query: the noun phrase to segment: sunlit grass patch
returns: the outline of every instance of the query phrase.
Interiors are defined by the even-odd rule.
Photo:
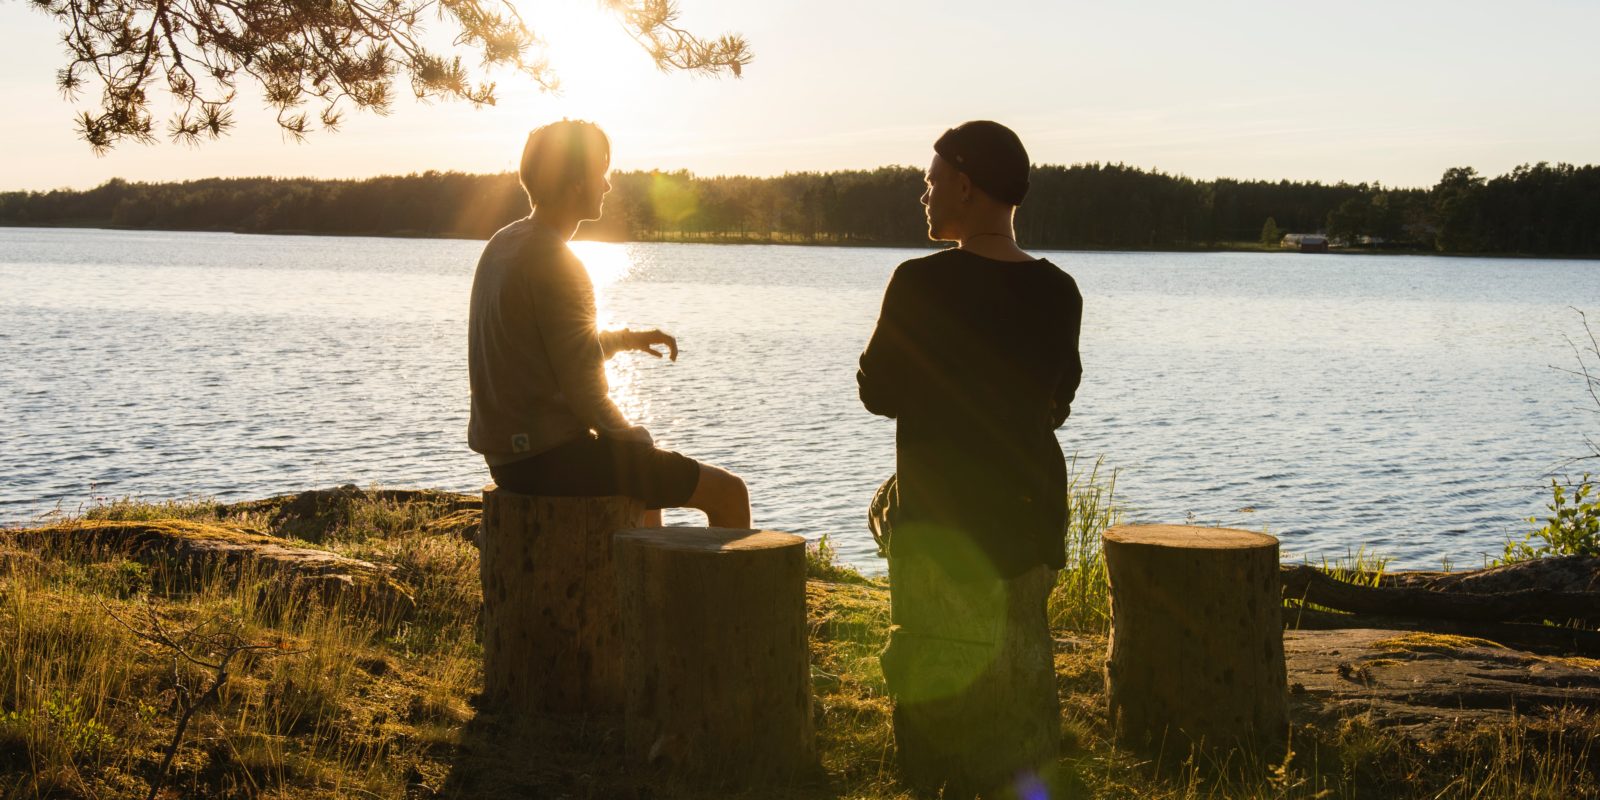
[[[1074,455],[1068,469],[1068,526],[1065,535],[1066,566],[1059,573],[1049,599],[1049,617],[1051,628],[1080,631],[1105,631],[1109,625],[1109,598],[1101,538],[1106,529],[1119,523],[1122,516],[1115,499],[1116,471],[1102,474],[1103,458],[1098,458],[1085,469]]]
[[[890,624],[887,586],[881,580],[862,584],[839,584],[813,580],[807,582],[807,605],[819,751],[825,768],[854,785],[875,787],[875,797],[893,784],[893,741],[891,721],[892,706],[887,695],[878,657],[886,643]]]
[[[428,611],[397,627],[384,619],[320,596],[280,595],[275,576],[255,573],[247,564],[190,575],[180,584],[164,579],[163,570],[105,552],[75,553],[66,547],[0,559],[0,697],[0,797],[47,795],[144,798],[174,727],[174,681],[203,687],[206,670],[138,639],[119,619],[136,629],[158,619],[173,630],[210,622],[226,624],[248,642],[283,642],[293,655],[241,658],[216,702],[198,710],[173,763],[169,789],[184,797],[262,796],[311,797],[338,795],[398,797],[407,791],[408,776],[445,774],[449,747],[471,709],[469,702],[478,685],[476,552],[459,538],[426,537],[419,532],[383,547],[368,546],[361,553],[417,580]],[[127,501],[96,512],[91,524],[116,519],[178,526],[227,518],[210,505],[165,506]],[[170,509],[184,521],[162,518]]]
[[[829,534],[823,534],[817,539],[806,544],[806,573],[808,578],[833,582],[860,584],[869,581],[856,567],[840,562],[837,550]]]
[[[1408,652],[1432,652],[1447,653],[1469,648],[1507,649],[1502,645],[1482,638],[1448,634],[1420,632],[1406,634],[1377,641],[1372,644],[1374,650]]]
[[[333,544],[399,536],[416,533],[448,534],[470,541],[478,523],[481,501],[478,497],[431,490],[361,489],[351,484],[332,489],[308,491],[225,506],[224,513],[236,517],[264,518],[266,528],[276,535],[317,543]]]
[[[135,699],[148,696],[160,677],[141,659],[138,644],[103,612],[100,599],[86,591],[81,568],[70,569],[76,576],[49,576],[46,562],[13,562],[0,567],[0,678],[0,796],[66,795],[118,791],[128,775],[138,773],[148,759],[147,741],[157,720]]]
[[[181,520],[217,521],[224,506],[212,498],[198,498],[148,501],[127,496],[119,498],[100,498],[83,511],[82,518],[94,520],[123,521]]]
[[[1373,588],[1381,586],[1390,561],[1390,557],[1368,550],[1363,546],[1331,560],[1323,556],[1316,568],[1335,580],[1359,586]],[[1284,597],[1284,619],[1290,629],[1300,628],[1300,610],[1345,616],[1351,616],[1350,612],[1307,602],[1295,597]]]
[[[1323,556],[1319,569],[1336,580],[1361,586],[1372,587],[1380,586],[1390,561],[1389,557],[1367,550],[1364,546],[1352,551],[1347,551],[1346,555],[1330,561]]]

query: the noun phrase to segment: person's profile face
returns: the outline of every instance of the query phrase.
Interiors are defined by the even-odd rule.
[[[579,188],[584,220],[596,220],[601,217],[604,197],[612,188],[608,178],[609,172],[609,159],[596,163],[595,169],[586,176]]]
[[[936,241],[950,241],[959,238],[952,226],[956,223],[960,197],[957,182],[958,174],[942,157],[935,155],[925,174],[925,190],[921,197],[921,202],[925,209],[929,238]]]

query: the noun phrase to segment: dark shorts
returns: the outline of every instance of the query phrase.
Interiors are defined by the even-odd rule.
[[[489,468],[498,487],[521,494],[566,497],[627,496],[639,499],[650,510],[685,506],[698,484],[700,463],[676,452],[658,449],[649,444],[594,437],[590,435],[526,459]]]

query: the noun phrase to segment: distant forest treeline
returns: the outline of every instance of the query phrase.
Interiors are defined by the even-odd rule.
[[[1116,164],[1036,167],[1029,196],[1018,217],[1019,238],[1028,246],[1046,248],[1190,249],[1249,242],[1275,243],[1282,232],[1325,232],[1337,241],[1459,253],[1600,255],[1600,167],[1538,164],[1487,180],[1470,168],[1450,168],[1434,188],[1392,188],[1374,184],[1199,180]],[[528,210],[515,176],[429,172],[410,176],[349,180],[246,178],[147,184],[114,179],[90,191],[0,192],[0,225],[88,225],[132,228],[484,238]],[[698,177],[686,172],[614,172],[603,220],[585,227],[580,237],[614,240],[794,241],[851,244],[912,244],[926,241],[921,207],[922,175],[915,167],[886,167],[875,170],[788,174],[778,177]]]

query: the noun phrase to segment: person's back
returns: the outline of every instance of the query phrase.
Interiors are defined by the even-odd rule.
[[[1013,214],[1027,192],[1029,161],[1015,133],[993,122],[972,122],[950,130],[937,141],[923,199],[932,240],[958,242],[957,248],[900,264],[886,289],[882,311],[857,373],[862,401],[869,411],[896,419],[896,473],[875,495],[869,518],[889,560],[892,628],[880,661],[894,705],[894,727],[902,778],[916,788],[955,797],[1006,790],[1009,782],[1050,766],[1058,749],[1059,723],[1045,602],[1064,554],[1066,470],[1055,431],[1068,417],[1082,371],[1077,349],[1083,301],[1073,280],[1048,261],[1031,257],[1014,242]]]
[[[1048,260],[1005,262],[954,249],[904,263],[895,273],[874,340],[862,357],[862,399],[869,410],[893,416],[897,422],[897,472],[901,505],[908,511],[901,523],[930,522],[972,538],[971,544],[955,543],[960,556],[944,558],[953,573],[964,575],[991,572],[1009,577],[1039,563],[1060,567],[1065,507],[1065,468],[1055,434],[1076,386],[1077,321],[1081,315],[1081,298],[1073,280]],[[969,563],[973,551],[984,553],[989,563]],[[912,549],[922,544],[912,538],[903,543]]]
[[[542,452],[587,432],[592,426],[580,418],[562,394],[539,321],[554,298],[593,296],[586,274],[554,232],[525,218],[498,230],[485,247],[473,281],[469,321],[469,374],[472,406],[469,427],[469,446],[497,465]],[[619,417],[608,421],[611,428],[628,427]],[[562,291],[550,291],[551,283],[563,284]],[[598,413],[610,416],[604,406]]]

